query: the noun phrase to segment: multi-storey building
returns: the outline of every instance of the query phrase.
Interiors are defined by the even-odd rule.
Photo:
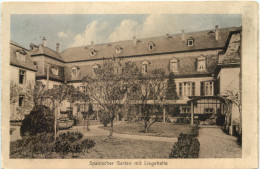
[[[31,54],[29,50],[16,43],[12,41],[10,43],[10,70],[11,92],[10,90],[11,103],[10,107],[11,113],[11,120],[19,120],[23,119],[24,114],[28,114],[30,110],[23,109],[24,105],[25,104],[23,103],[27,101],[26,88],[27,88],[31,86],[33,87],[35,82],[36,72],[37,71],[35,67],[31,58]]]
[[[31,44],[31,55],[33,62],[37,69],[36,80],[40,80],[51,88],[62,83],[67,83],[72,84],[76,87],[82,86],[82,78],[87,75],[94,76],[94,70],[99,67],[104,59],[111,57],[116,57],[128,59],[136,63],[140,68],[144,74],[148,74],[155,69],[163,69],[167,74],[174,72],[177,92],[179,98],[176,102],[180,107],[182,113],[191,113],[191,102],[195,99],[204,98],[207,102],[211,100],[217,95],[224,94],[228,87],[232,89],[232,83],[239,86],[239,82],[232,81],[232,78],[237,76],[240,72],[240,41],[241,27],[237,28],[235,27],[219,29],[217,25],[213,30],[188,33],[183,32],[175,35],[167,35],[156,37],[139,39],[135,37],[131,40],[99,44],[93,42],[89,45],[68,48],[60,52],[58,42],[55,50],[48,48],[45,37],[40,45]],[[220,105],[214,106],[194,109],[195,113],[215,113],[222,110]],[[73,112],[75,113],[77,108],[74,106]]]

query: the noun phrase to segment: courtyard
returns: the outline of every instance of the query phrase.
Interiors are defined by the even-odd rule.
[[[97,145],[95,147],[87,152],[81,153],[75,158],[82,159],[91,159],[95,158],[106,159],[116,159],[121,158],[125,159],[130,158],[132,159],[137,158],[169,158],[169,155],[173,146],[178,140],[177,138],[181,132],[189,134],[192,128],[188,125],[175,125],[171,123],[155,123],[151,128],[151,132],[147,133],[140,132],[141,128],[139,123],[119,122],[115,123],[113,137],[111,138],[107,137],[109,133],[108,127],[104,127],[96,121],[91,121],[90,131],[85,130],[82,125],[73,127],[67,130],[62,130],[58,132],[77,131],[83,133],[83,138],[93,139]],[[199,158],[242,158],[242,148],[236,142],[236,137],[228,135],[222,131],[222,129],[218,126],[200,126],[198,138],[200,145]],[[21,139],[18,125],[10,127],[15,129],[11,133],[11,150],[17,139]],[[34,158],[61,158],[54,152],[46,154],[37,154]],[[9,157],[14,158],[21,158],[16,152]],[[72,158],[71,154],[67,154],[64,158]]]

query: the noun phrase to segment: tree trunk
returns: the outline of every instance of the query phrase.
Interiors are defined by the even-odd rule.
[[[87,131],[90,131],[90,127],[89,129],[90,123],[89,118],[89,114],[87,114]]]
[[[84,116],[86,104],[85,102],[84,107],[83,119],[84,119],[83,125],[83,129],[85,129],[85,128],[86,124],[85,126],[86,121],[85,114]]]
[[[148,131],[148,125],[146,121],[144,126],[145,128],[145,133],[149,132]]]
[[[113,133],[113,121],[112,119],[110,123],[111,125],[109,137],[112,137]]]
[[[165,123],[166,119],[165,121],[166,117],[165,118],[166,115],[166,110],[164,106],[163,108],[163,123]]]
[[[99,120],[99,115],[97,110],[96,115],[96,120]]]

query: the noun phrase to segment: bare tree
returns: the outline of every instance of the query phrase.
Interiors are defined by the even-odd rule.
[[[134,63],[120,59],[114,58],[104,60],[102,65],[98,65],[100,66],[94,70],[94,76],[92,77],[87,76],[83,79],[85,83],[83,84],[86,86],[87,92],[90,98],[92,103],[97,104],[101,108],[102,114],[107,116],[109,118],[111,127],[109,136],[113,136],[113,127],[114,119],[116,118],[117,114],[122,106],[127,103],[130,89],[132,85],[132,80],[136,75],[138,70]]]
[[[243,133],[242,132],[242,101],[240,96],[241,92],[239,91],[233,92],[235,91],[229,90],[227,90],[226,93],[226,97],[224,97],[224,99],[228,107],[230,108],[230,105],[231,107],[233,103],[237,108],[238,108],[240,120],[238,121],[240,121],[239,124],[240,122],[239,127],[239,134]]]
[[[135,92],[139,92],[139,98],[136,100],[140,102],[141,112],[141,116],[142,120],[141,124],[144,128],[144,132],[148,132],[149,128],[155,123],[159,120],[159,116],[162,111],[163,103],[165,99],[165,94],[167,86],[165,82],[165,74],[164,70],[160,69],[155,69],[151,74],[147,75],[140,74],[139,78],[138,78]]]

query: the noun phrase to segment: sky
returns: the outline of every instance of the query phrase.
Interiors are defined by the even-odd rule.
[[[60,43],[60,51],[70,47],[89,45],[94,40],[94,44],[126,40],[131,40],[135,35],[137,39],[141,38],[161,36],[168,34],[176,34],[181,33],[181,30],[185,30],[185,32],[191,32],[214,29],[217,24],[219,28],[232,27],[237,27],[242,26],[242,22],[241,15],[229,14],[213,14],[209,15],[181,14],[158,14],[154,15],[144,14],[119,14],[97,14],[75,15],[61,14],[57,15],[51,14],[42,15],[15,14],[11,16],[11,39],[26,48],[29,48],[30,43],[38,44],[42,43],[42,39],[44,36],[47,40],[47,46],[55,50],[56,43]]]

